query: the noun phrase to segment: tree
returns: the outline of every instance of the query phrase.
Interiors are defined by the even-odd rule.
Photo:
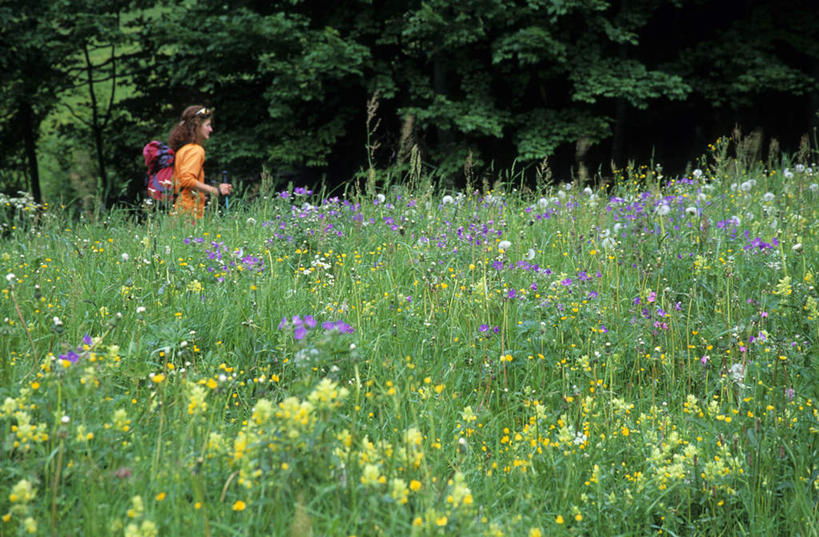
[[[3,149],[0,153],[0,169],[5,169],[19,160],[20,153],[24,155],[28,181],[34,200],[39,204],[42,200],[38,167],[37,149],[40,125],[44,117],[56,106],[58,89],[65,84],[65,75],[57,66],[67,51],[57,32],[50,23],[51,3],[44,0],[5,0],[0,8],[0,130]]]
[[[108,202],[117,188],[108,172],[110,156],[106,150],[106,141],[114,114],[114,107],[117,91],[127,79],[119,72],[119,65],[123,60],[121,48],[127,44],[128,36],[120,23],[124,3],[120,1],[101,2],[97,0],[64,0],[60,9],[54,11],[52,23],[70,52],[60,63],[60,69],[65,73],[68,83],[64,90],[82,96],[76,104],[64,98],[61,104],[68,108],[76,123],[70,129],[82,140],[88,140],[94,148],[97,168],[97,190],[99,199]]]
[[[12,163],[22,151],[26,156],[29,184],[36,201],[41,201],[37,151],[42,121],[59,106],[68,108],[77,123],[64,125],[80,146],[86,141],[95,149],[98,172],[98,190],[103,200],[111,189],[106,165],[110,159],[105,150],[105,141],[111,119],[116,90],[118,86],[117,69],[118,56],[116,47],[124,43],[126,36],[120,26],[120,15],[124,3],[95,0],[63,0],[59,2],[6,0],[0,11],[0,23],[3,45],[0,54],[0,92],[3,104],[0,110],[0,123],[5,143],[1,158]],[[87,98],[75,103],[65,94],[78,88],[86,90]],[[101,102],[99,86],[106,82],[110,88],[107,103]],[[99,51],[104,48],[110,51],[101,61]]]
[[[711,127],[724,133],[740,117],[769,123],[775,114],[759,104],[769,99],[802,99],[798,113],[813,118],[819,95],[818,27],[809,0],[785,3],[768,0],[477,0],[461,3],[438,0],[330,2],[326,0],[179,0],[133,9],[120,2],[65,0],[55,2],[7,0],[0,9],[3,36],[0,115],[5,163],[28,155],[29,176],[36,178],[36,154],[40,120],[54,107],[62,90],[84,88],[85,102],[69,103],[76,116],[69,128],[77,143],[94,147],[101,184],[110,201],[118,196],[112,179],[141,176],[139,150],[151,137],[164,137],[185,106],[198,103],[215,108],[216,141],[208,149],[208,177],[226,167],[236,176],[252,178],[263,167],[313,170],[343,181],[363,166],[390,166],[405,157],[411,144],[442,177],[456,178],[466,160],[476,167],[507,168],[512,165],[581,158],[621,164],[668,139],[678,146],[682,131],[665,127],[684,124],[688,138],[695,124],[706,137]]]
[[[722,105],[760,98],[755,85],[793,95],[814,90],[816,68],[795,66],[769,45],[778,39],[774,33],[763,39],[756,33],[764,27],[758,14],[776,8],[783,19],[802,12],[771,1],[750,2],[730,14],[735,38],[723,47],[724,53],[708,56],[726,19],[705,16],[722,4],[701,0],[532,0],[525,2],[490,0],[456,3],[441,0],[338,3],[316,0],[266,2],[194,0],[149,24],[142,35],[146,75],[139,82],[153,115],[157,102],[172,103],[161,111],[169,122],[186,103],[202,101],[217,107],[218,142],[209,153],[220,165],[251,169],[263,162],[270,166],[297,165],[342,170],[344,178],[369,159],[364,146],[374,134],[379,165],[391,165],[405,152],[399,131],[411,129],[428,165],[452,178],[469,158],[475,165],[535,163],[562,151],[598,146],[596,157],[623,163],[644,140],[639,135],[660,123],[653,110],[701,117],[704,125]],[[732,82],[711,73],[729,59],[735,67]],[[368,123],[366,104],[378,96],[377,119]],[[742,45],[747,52],[730,56],[731,47]],[[377,133],[367,133],[367,125],[379,125]],[[804,41],[816,32],[806,27]],[[139,108],[128,106],[139,118]],[[785,84],[774,84],[781,75]]]
[[[218,2],[198,1],[188,9],[173,10],[164,17],[146,22],[138,41],[143,52],[134,80],[142,94],[124,103],[134,116],[146,121],[170,123],[187,104],[201,103],[215,108],[215,124],[219,142],[208,150],[208,160],[249,174],[254,167],[258,173],[259,161],[312,166],[325,166],[329,154],[345,133],[352,108],[345,100],[348,91],[359,86],[367,49],[349,41],[332,26],[315,27],[315,21],[289,3],[250,5],[246,2]],[[208,27],[207,34],[200,31],[201,27]]]

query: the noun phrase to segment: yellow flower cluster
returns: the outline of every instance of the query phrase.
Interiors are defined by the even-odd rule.
[[[13,447],[25,452],[30,450],[32,443],[39,443],[46,442],[50,436],[45,432],[46,428],[46,424],[32,424],[30,415],[23,411],[18,411],[14,413],[17,423],[11,428],[15,435]]]
[[[255,479],[261,475],[261,456],[273,453],[283,457],[294,457],[298,451],[307,449],[309,438],[319,420],[330,418],[319,411],[338,408],[350,392],[345,388],[339,387],[336,381],[323,379],[304,400],[291,396],[276,404],[265,398],[259,399],[254,406],[250,418],[236,435],[233,441],[232,450],[228,451],[225,446],[225,440],[220,433],[212,432],[208,439],[208,458],[222,454],[228,455],[231,465],[238,466],[239,472],[238,482],[247,488],[251,488]],[[287,461],[281,459],[275,466],[285,469],[289,467]]]
[[[141,495],[136,495],[131,498],[131,505],[126,514],[128,519],[134,520],[128,523],[124,530],[124,537],[158,537],[159,531],[155,523],[148,519],[143,519],[144,513],[144,503]],[[121,523],[117,522],[117,526],[121,528]]]
[[[266,399],[263,398],[258,400],[252,411],[251,419],[258,425],[264,425],[275,415],[275,408],[273,403]]]
[[[343,387],[339,388],[336,382],[326,378],[321,380],[316,388],[308,397],[308,401],[314,405],[318,409],[338,408],[349,393],[348,389]]]
[[[126,526],[124,532],[124,537],[157,537],[159,533],[155,523],[150,520],[143,520],[141,524],[131,523]]]
[[[3,404],[0,407],[0,417],[9,417],[13,415],[15,411],[19,409],[20,405],[16,399],[10,397],[6,397]]]
[[[12,504],[9,512],[2,517],[3,522],[9,522],[14,517],[24,518],[21,522],[21,527],[27,534],[35,534],[37,530],[37,521],[29,515],[29,504],[36,496],[36,490],[31,482],[23,478],[13,486],[8,498],[9,502]]]
[[[113,424],[116,429],[127,433],[130,429],[130,425],[131,421],[128,417],[126,409],[117,409],[114,413],[112,418]]]
[[[791,276],[785,276],[778,282],[774,289],[773,294],[783,296],[787,296],[792,294],[791,281]]]
[[[447,503],[451,505],[452,509],[467,508],[473,504],[473,498],[470,488],[466,485],[464,475],[460,472],[456,472],[452,479],[448,483],[450,490],[446,498]]]
[[[301,401],[297,398],[292,396],[287,398],[279,404],[275,415],[279,420],[282,427],[286,435],[290,439],[297,439],[310,430],[315,422],[315,416],[313,415],[314,405],[308,401]]]
[[[207,394],[206,389],[201,385],[193,383],[187,383],[188,401],[187,411],[189,415],[201,415],[207,410],[208,406],[207,402],[205,401]]]

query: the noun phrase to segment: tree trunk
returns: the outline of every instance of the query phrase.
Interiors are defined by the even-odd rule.
[[[107,200],[108,191],[107,178],[103,147],[103,128],[100,120],[94,84],[93,73],[94,66],[91,61],[88,46],[84,46],[84,52],[86,63],[87,79],[92,117],[91,128],[95,146],[98,165],[99,180],[98,185],[98,196],[104,204]]]
[[[611,156],[612,165],[622,169],[624,165],[623,159],[626,133],[626,123],[627,101],[622,96],[615,99],[615,117]],[[621,44],[618,48],[618,55],[621,60],[625,60],[628,54],[625,46]]]
[[[445,62],[438,53],[433,60],[432,71],[432,83],[434,93],[446,97],[448,93],[447,88],[447,67]],[[437,129],[438,133],[438,143],[442,146],[446,146],[452,143],[453,139],[451,131],[447,128],[443,128],[439,126]]]
[[[442,58],[440,53],[436,52],[432,65],[432,84],[434,93],[445,97],[448,95],[447,78],[447,68],[446,61]],[[454,144],[455,138],[452,131],[447,127],[443,127],[439,124],[436,129],[437,133],[437,145],[438,149],[447,152],[451,151],[451,146]],[[441,178],[443,188],[450,188],[454,187],[455,182],[454,178],[448,175]],[[439,36],[438,43],[442,42]]]
[[[617,98],[615,105],[615,113],[614,130],[612,139],[611,160],[614,166],[621,169],[624,165],[624,152],[626,129],[625,125],[626,117],[626,102],[624,98]]]
[[[20,113],[22,133],[24,140],[25,152],[28,163],[28,173],[32,197],[35,203],[42,204],[42,198],[40,186],[37,154],[36,149],[39,128],[39,124],[35,119],[32,105],[28,102],[24,102],[21,106]]]

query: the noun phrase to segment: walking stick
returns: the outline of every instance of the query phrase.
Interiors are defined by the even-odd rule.
[[[230,196],[226,194],[225,199],[225,214],[227,215],[229,211],[229,200]],[[222,173],[222,181],[223,183],[227,183],[227,170],[223,170]]]

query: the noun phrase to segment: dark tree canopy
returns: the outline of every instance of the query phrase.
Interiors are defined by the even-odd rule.
[[[702,152],[705,145],[737,125],[746,130],[757,129],[791,147],[815,125],[819,99],[819,23],[813,1],[737,0],[478,0],[467,2],[436,0],[331,2],[316,0],[291,0],[274,2],[191,0],[134,6],[94,0],[51,2],[4,2],[0,14],[3,41],[0,116],[3,143],[0,164],[36,159],[39,122],[58,105],[61,91],[82,85],[90,97],[71,117],[75,145],[92,147],[107,201],[134,199],[141,186],[140,149],[148,139],[163,138],[181,110],[193,102],[214,107],[216,136],[208,149],[209,174],[227,168],[234,176],[253,181],[264,167],[278,176],[344,182],[364,168],[406,165],[411,148],[450,184],[460,183],[467,159],[475,169],[535,166],[547,158],[557,171],[565,174],[581,160],[606,174],[611,166],[652,157],[681,167]],[[111,107],[90,81],[114,83],[117,106]],[[29,146],[13,132],[28,120],[31,134]],[[103,60],[88,57],[91,49],[105,49]],[[116,185],[125,177],[135,177],[127,190]]]

